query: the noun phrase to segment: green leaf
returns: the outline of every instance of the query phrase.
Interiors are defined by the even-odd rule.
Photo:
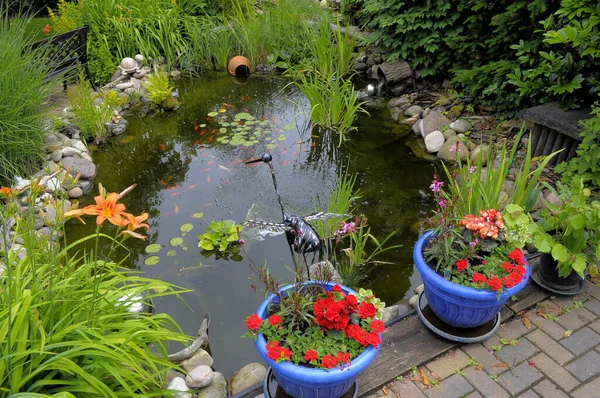
[[[155,255],[156,256],[152,256],[148,257],[144,260],[144,264],[148,266],[152,266],[157,265],[160,261],[160,257]]]
[[[212,111],[214,112],[209,112],[208,115],[210,117],[214,117],[218,115],[218,112],[216,112]]]
[[[145,249],[146,253],[151,254],[157,253],[161,250],[162,246],[162,245],[156,243],[148,245]]]
[[[214,250],[214,246],[212,242],[208,240],[203,240],[199,242],[199,247],[200,247],[205,250],[210,251]]]
[[[193,228],[193,225],[190,223],[185,223],[187,224],[183,224],[180,228],[180,231],[186,233],[190,232]]]
[[[569,253],[567,249],[561,244],[556,244],[552,249],[551,253],[554,259],[556,259],[559,263],[563,263],[568,261],[569,259]]]
[[[169,250],[166,254],[166,256],[171,257],[172,257],[176,256],[177,252],[174,250]]]
[[[196,213],[195,213],[191,216],[194,218],[199,219],[197,218],[202,218],[204,215],[204,213],[200,212]]]
[[[179,237],[175,237],[170,240],[170,245],[175,247],[180,246],[183,244],[183,238]]]

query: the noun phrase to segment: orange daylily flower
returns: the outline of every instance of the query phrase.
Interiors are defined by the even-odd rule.
[[[0,194],[4,195],[6,198],[10,199],[12,196],[12,189],[9,187],[0,187]]]
[[[126,208],[124,204],[116,203],[119,198],[119,194],[115,193],[109,193],[106,197],[100,196],[96,196],[95,198],[96,205],[90,205],[81,209],[82,214],[89,215],[96,215],[97,217],[96,222],[100,227],[106,219],[107,220],[114,225],[121,226],[122,217],[121,216]]]
[[[138,216],[134,216],[129,213],[123,213],[123,215],[126,218],[122,220],[121,227],[127,227],[128,230],[133,231],[138,229],[144,227],[148,230],[150,228],[148,224],[142,222],[148,219],[149,215],[148,213],[143,213]]]

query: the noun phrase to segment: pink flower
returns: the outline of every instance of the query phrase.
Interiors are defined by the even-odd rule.
[[[349,232],[354,232],[356,231],[354,222],[348,222],[350,223],[345,223],[342,225],[340,229],[335,232],[336,235],[343,235],[351,233]]]
[[[430,184],[430,189],[435,193],[440,192],[441,187],[443,187],[445,182],[439,181],[436,179],[435,178],[432,182],[431,186]]]

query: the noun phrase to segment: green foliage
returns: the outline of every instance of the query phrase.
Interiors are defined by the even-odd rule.
[[[32,42],[31,37],[25,34],[25,28],[30,18],[24,17],[16,17],[9,20],[4,7],[5,2],[0,2],[0,9],[0,85],[0,185],[8,185],[14,175],[27,175],[35,171],[35,167],[41,164],[42,160],[44,131],[42,127],[43,111],[43,101],[48,92],[49,86],[44,83],[49,72],[46,65],[41,60],[45,59],[45,49],[41,48],[34,51],[29,50],[27,46]]]
[[[209,251],[217,250],[220,252],[224,252],[228,250],[239,250],[239,235],[242,227],[231,220],[223,220],[221,221],[212,221],[206,229],[204,233],[198,236],[199,241],[198,246],[204,250]]]
[[[104,142],[108,136],[108,132],[104,124],[110,121],[117,106],[121,105],[123,101],[115,92],[106,94],[98,94],[93,91],[90,84],[83,74],[80,72],[78,83],[68,91],[68,94],[71,110],[74,116],[73,120],[81,130],[82,135],[85,140],[89,140],[93,139],[96,143],[100,144]],[[102,104],[98,105],[93,104],[96,98],[103,98]]]
[[[147,96],[153,104],[159,107],[165,107],[167,99],[170,97],[174,87],[170,85],[168,74],[161,68],[157,68],[154,73],[148,76],[148,80],[142,83],[147,92]]]
[[[163,396],[164,376],[172,366],[167,357],[167,345],[168,341],[183,342],[188,340],[173,319],[165,314],[129,313],[128,306],[139,302],[150,303],[154,299],[183,292],[168,283],[144,277],[131,270],[124,272],[113,261],[103,261],[90,252],[71,255],[80,249],[85,241],[99,239],[115,240],[101,233],[84,238],[64,248],[39,236],[33,227],[36,215],[33,207],[25,214],[18,210],[13,201],[0,204],[0,224],[5,226],[10,218],[17,220],[14,239],[4,241],[0,249],[0,258],[6,266],[0,280],[0,397],[18,396],[153,397]],[[7,247],[15,244],[18,235],[28,256],[22,257]],[[58,234],[62,227],[54,226],[53,234]],[[29,200],[34,204],[36,195],[31,193]],[[62,209],[62,203],[57,200],[56,206]],[[2,228],[2,234],[8,234],[8,230]]]
[[[583,130],[580,134],[581,142],[578,147],[576,152],[578,156],[573,158],[568,162],[564,162],[556,166],[555,170],[562,174],[563,181],[569,181],[578,176],[582,178],[584,182],[589,183],[593,186],[600,187],[600,104],[596,103],[592,110],[592,118],[581,122]]]
[[[534,235],[534,244],[541,253],[550,253],[558,263],[558,272],[561,277],[565,277],[575,270],[583,279],[587,265],[596,263],[600,258],[600,218],[600,201],[592,197],[590,189],[586,188],[581,178],[574,178],[570,185],[559,184],[559,196],[563,203],[559,206],[550,204],[541,212],[539,225]]]

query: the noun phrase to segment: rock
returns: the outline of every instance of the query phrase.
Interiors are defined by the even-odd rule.
[[[409,305],[414,308],[416,308],[418,297],[418,295],[413,295],[409,300]]]
[[[70,174],[74,176],[80,175],[80,178],[89,180],[94,178],[96,174],[96,168],[95,164],[90,161],[86,159],[81,158],[69,157],[70,158],[65,158],[61,161],[63,169],[68,169]]]
[[[126,82],[124,83],[120,83],[115,86],[116,89],[120,90],[124,90],[126,89],[134,86],[134,83],[132,82]]]
[[[361,62],[357,60],[358,61],[355,61],[352,67],[352,69],[358,72],[362,72],[366,71],[368,67],[366,63]]]
[[[424,118],[429,115],[430,111],[431,113],[431,108],[426,108],[423,112],[422,117]]]
[[[77,149],[81,151],[82,152],[87,151],[87,146],[80,140],[76,140],[72,139],[71,141],[72,147]]]
[[[381,320],[385,323],[389,322],[390,321],[398,316],[398,307],[395,305],[392,306],[383,308],[382,313],[382,318]]]
[[[423,139],[413,139],[408,141],[407,139],[406,144],[411,150],[416,157],[429,161],[433,161],[437,160],[437,157],[427,152]]]
[[[44,215],[45,224],[49,226],[53,226],[55,224],[57,215],[56,210],[52,203],[48,203],[43,209]]]
[[[266,374],[266,370],[265,366],[259,363],[251,363],[244,366],[240,369],[231,377],[230,384],[230,392],[232,396],[236,394],[258,384],[262,384]]]
[[[411,102],[409,98],[405,96],[401,96],[401,97],[391,99],[386,105],[389,109],[390,108],[400,107]]]
[[[405,84],[397,84],[392,86],[388,86],[388,90],[391,95],[395,96],[399,96],[406,92],[409,88],[409,86]]]
[[[429,114],[423,118],[422,123],[419,127],[421,136],[425,138],[427,135],[436,130],[443,131],[444,127],[448,126],[451,121],[439,111],[436,110],[429,112]]]
[[[185,376],[184,374],[173,369],[170,369],[167,371],[166,380],[167,385],[171,383],[176,377],[179,377],[185,380]]]
[[[83,159],[87,160],[91,162],[93,162],[92,158],[90,154],[86,152],[81,152],[83,153],[80,153],[79,157]]]
[[[502,123],[500,127],[503,129],[508,129],[506,130],[515,129],[520,129],[522,125],[523,121],[518,119],[511,119],[513,120],[509,120]]]
[[[370,74],[372,79],[378,79],[378,72],[380,68],[378,65],[374,65],[371,69],[371,73]]]
[[[515,184],[513,181],[509,180],[505,180],[502,185],[501,190],[507,193],[509,196],[513,194],[515,188]]]
[[[36,230],[38,230],[44,226],[44,221],[37,213],[34,218],[34,224],[33,228]]]
[[[465,144],[459,141],[458,137],[450,137],[442,146],[438,152],[437,157],[442,160],[447,161],[454,162],[458,159],[465,160],[469,155],[469,151]]]
[[[422,124],[422,120],[417,120],[417,122],[413,124],[412,129],[413,133],[416,135],[420,136],[420,127],[418,127]]]
[[[181,74],[181,72],[177,70],[173,70],[170,72],[170,76],[176,78],[174,77],[179,77]]]
[[[418,118],[417,116],[412,116],[414,117],[407,118],[401,121],[401,123],[406,124],[412,126],[416,123],[417,123],[419,119]],[[400,108],[395,108],[398,109]]]
[[[83,196],[83,192],[82,188],[78,187],[73,187],[73,188],[69,190],[68,194],[69,198],[73,198],[74,199],[79,198]]]
[[[424,139],[426,148],[429,153],[437,153],[445,142],[444,134],[440,131],[435,131],[427,135]]]
[[[191,371],[188,374],[185,381],[188,386],[192,388],[202,388],[207,386],[213,381],[214,377],[214,373],[210,366],[202,365],[196,367]]]
[[[212,383],[208,386],[201,390],[197,394],[197,398],[227,398],[228,396],[227,380],[225,378],[222,374],[218,372],[214,372],[214,378]]]
[[[508,203],[509,197],[508,193],[504,192],[505,191],[500,191],[498,195],[498,200],[499,208],[504,208]]]
[[[453,136],[456,136],[457,134],[454,130],[450,129],[447,129],[443,131],[444,138],[445,137],[447,139]]]
[[[70,125],[65,127],[61,130],[65,133],[64,134],[73,139],[79,139],[81,133],[79,128],[75,125]]]
[[[4,263],[0,261],[0,277],[4,277],[3,276],[6,272],[7,268],[5,264],[6,263]]]
[[[140,69],[140,70],[134,73],[133,76],[134,78],[141,79],[146,76],[147,72],[143,69]]]
[[[481,159],[481,166],[486,166],[488,157],[489,157],[489,146],[484,144],[480,145],[479,145],[473,149],[470,155],[470,160],[471,164],[476,165],[480,164],[479,163],[480,157]]]
[[[402,114],[402,112],[400,108],[396,107],[395,108],[391,108],[390,111],[391,116],[394,121],[399,121]]]
[[[186,360],[181,362],[181,364],[187,372],[190,372],[198,366],[203,365],[210,367],[213,365],[213,361],[212,357],[208,353],[208,352],[200,348],[192,357]]]
[[[82,152],[81,151],[75,148],[68,146],[70,147],[64,147],[62,150],[62,156],[66,158],[66,157],[70,157],[78,155]]]
[[[58,162],[62,159],[63,155],[62,150],[59,149],[59,150],[52,151],[51,156],[51,160],[54,162]]]
[[[313,264],[309,267],[311,276],[310,280],[311,279],[330,281],[336,283],[341,284],[342,280],[340,275],[331,262],[327,261],[323,261],[318,263]]]
[[[420,285],[416,287],[414,291],[417,295],[424,291],[424,284],[420,284]]]
[[[545,195],[545,200],[549,203],[555,206],[559,206],[558,207],[562,206],[563,202],[558,195],[551,191],[547,191],[549,192]]]
[[[369,68],[370,67],[374,66],[376,63],[373,55],[370,55],[367,57],[366,64]]]
[[[104,101],[102,97],[98,97],[94,99],[93,103],[94,105],[99,107],[103,102]]]
[[[112,135],[117,136],[123,134],[126,130],[127,125],[127,121],[125,119],[121,118],[122,119],[119,119],[117,123],[111,122],[109,122],[105,123],[105,126],[109,135]]]
[[[53,234],[51,228],[44,226],[45,227],[41,227],[40,229],[36,231],[37,235],[41,238],[50,239]]]
[[[542,192],[539,192],[538,198],[537,199],[533,207],[533,209],[540,209],[545,206],[544,205],[545,200],[544,196]]]
[[[419,115],[422,111],[422,109],[420,106],[416,105],[412,105],[404,111],[404,114],[407,116],[415,116]]]
[[[180,377],[176,377],[167,385],[166,389],[169,390],[180,391],[172,394],[172,398],[192,398],[192,393],[188,393],[189,389],[184,379]]]
[[[93,186],[93,185],[92,181],[86,180],[79,180],[76,185],[82,189],[83,193],[84,194],[85,194],[92,190]]]
[[[454,122],[451,123],[449,127],[454,130],[458,133],[465,133],[470,130],[471,130],[472,126],[471,123],[466,120],[462,119],[459,119]]]
[[[45,182],[46,190],[50,192],[56,192],[62,188],[61,185],[61,181],[56,177],[54,177],[49,179]]]

